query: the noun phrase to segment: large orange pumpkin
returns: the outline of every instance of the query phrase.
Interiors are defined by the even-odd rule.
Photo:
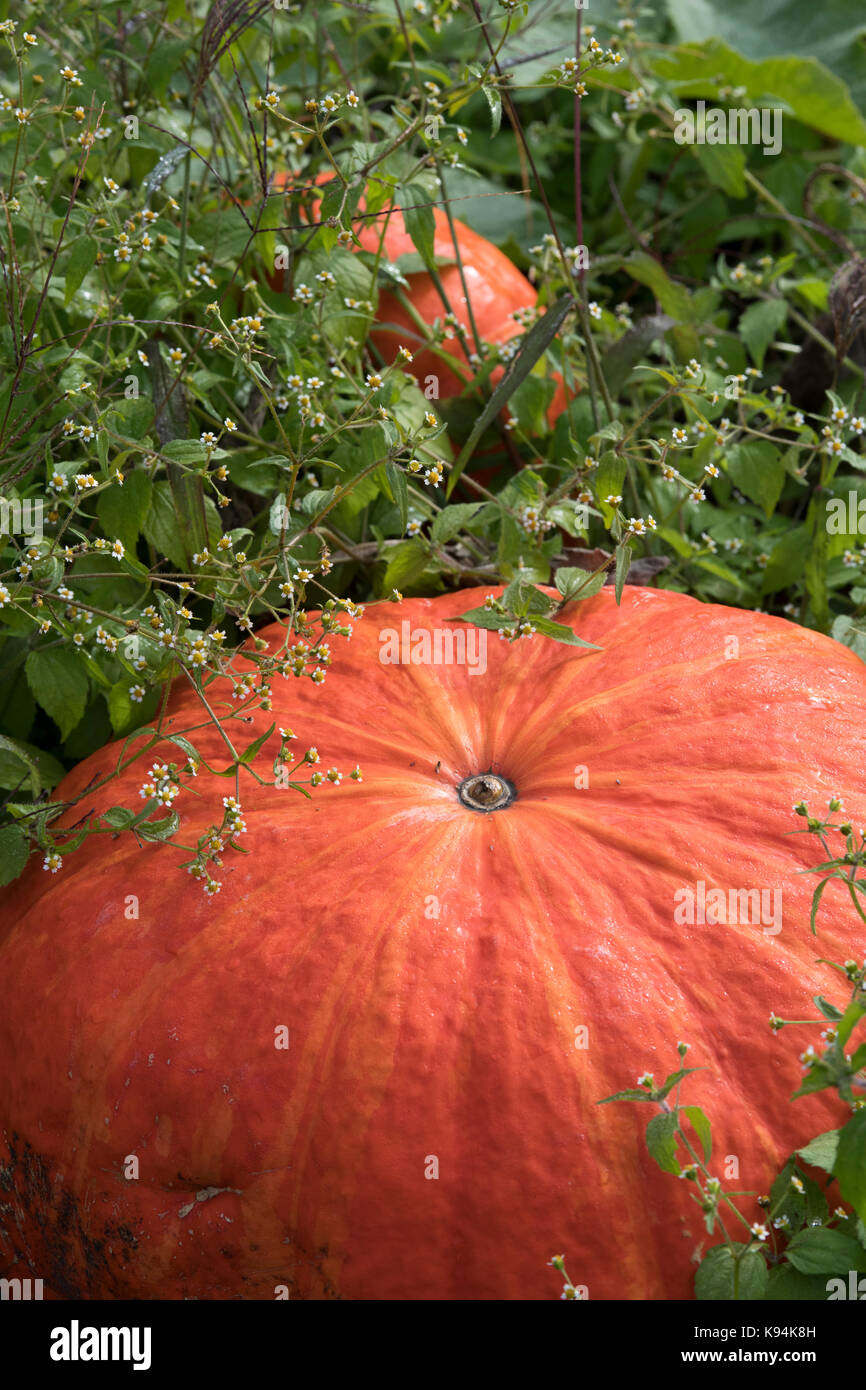
[[[55,878],[35,866],[5,899],[1,939],[0,1248],[5,1274],[38,1274],[62,1298],[271,1298],[281,1284],[295,1297],[369,1299],[543,1299],[557,1295],[549,1258],[560,1251],[591,1298],[688,1298],[695,1250],[708,1242],[690,1195],[646,1157],[642,1131],[654,1107],[596,1103],[647,1069],[660,1078],[677,1065],[675,1042],[690,1043],[688,1100],[702,1103],[714,1121],[716,1172],[735,1154],[740,1177],[726,1186],[762,1192],[791,1148],[845,1120],[846,1107],[823,1095],[787,1104],[800,1076],[789,1044],[770,1035],[768,1013],[797,1018],[828,977],[816,956],[844,959],[860,949],[850,907],[825,895],[818,941],[808,933],[814,842],[792,836],[792,802],[844,792],[851,817],[866,814],[866,670],[848,649],[787,622],[643,588],[626,588],[620,608],[609,590],[566,611],[567,620],[601,651],[490,638],[483,664],[392,663],[382,656],[448,654],[443,633],[467,631],[450,619],[481,602],[485,589],[368,610],[324,686],[279,680],[272,715],[256,714],[254,732],[276,717],[345,773],[359,761],[365,781],[317,789],[313,800],[248,779],[243,800],[251,854],[230,856],[222,896],[210,901],[163,848],[105,835],[89,840]],[[726,889],[783,889],[782,927],[677,925],[674,895],[700,882]],[[178,803],[188,844],[212,818],[227,784],[198,778],[204,801],[184,793]],[[116,747],[92,755],[60,786],[60,797],[75,797],[116,762]],[[480,774],[493,774],[514,799],[495,810],[462,801]],[[139,764],[74,811],[137,799]],[[171,731],[200,723],[199,706],[186,684],[171,697]],[[208,761],[224,764],[219,736],[196,734]],[[285,634],[276,625],[262,631],[273,651]],[[279,1027],[289,1029],[288,1050],[274,1047]],[[124,1176],[131,1155],[139,1160],[138,1180]],[[256,764],[268,776],[273,742]]]

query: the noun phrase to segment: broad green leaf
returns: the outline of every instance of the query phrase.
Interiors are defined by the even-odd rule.
[[[607,571],[592,575],[588,570],[576,567],[562,567],[557,570],[554,578],[555,586],[563,597],[569,601],[587,599],[597,594],[606,583]]]
[[[732,1246],[720,1245],[713,1248],[700,1264],[695,1277],[695,1294],[698,1301],[729,1301],[736,1300],[753,1301],[762,1299],[767,1286],[768,1276],[766,1263],[757,1251],[748,1251],[745,1245],[734,1242]]]
[[[428,546],[421,540],[411,539],[400,543],[387,551],[387,564],[382,582],[383,593],[395,588],[399,590],[411,584],[421,576],[429,561]]]
[[[834,1170],[843,1197],[853,1205],[860,1220],[866,1223],[866,1109],[857,1111],[839,1133],[839,1144]]]
[[[35,768],[40,788],[54,788],[66,774],[66,770],[60,762],[49,753],[25,741],[4,736],[0,740],[0,789],[9,790],[22,787],[22,778],[27,778],[33,791],[33,775],[29,768]],[[24,756],[29,757],[30,765],[25,765]]]
[[[135,469],[125,475],[123,484],[116,483],[100,494],[97,503],[97,511],[106,536],[110,539],[119,539],[127,551],[133,553],[137,540],[148,514],[151,503],[152,484],[148,473],[142,469]]]
[[[690,83],[685,91],[714,101],[720,84],[746,87],[747,97],[739,99],[744,105],[767,104],[766,96],[771,93],[784,100],[799,120],[844,142],[866,145],[862,112],[866,107],[866,55],[863,50],[863,11],[849,0],[824,0],[819,8],[807,0],[773,0],[773,5],[756,7],[751,0],[729,0],[721,7],[713,0],[667,0],[667,10],[685,44],[671,49],[655,65],[657,71],[685,83],[699,75],[705,80],[699,90]],[[776,57],[783,46],[786,57]]]
[[[88,678],[78,653],[66,648],[59,647],[31,652],[26,659],[25,670],[30,689],[39,704],[57,725],[64,740],[83,716],[87,701],[89,686]]]
[[[403,188],[400,202],[407,232],[418,252],[428,266],[433,265],[434,259],[435,220],[429,192],[423,185],[410,183]]]
[[[150,510],[141,530],[153,547],[180,568],[185,568],[187,564],[187,549],[184,533],[178,520],[173,492],[169,481],[160,481],[153,485]],[[208,524],[208,541],[212,548],[223,531],[218,513],[210,498],[204,498],[204,509]]]
[[[766,350],[786,321],[788,311],[786,303],[782,298],[756,302],[750,305],[740,319],[738,328],[739,334],[746,345],[757,367],[762,369]]]
[[[634,279],[650,288],[664,313],[678,322],[691,322],[698,316],[690,294],[684,287],[672,281],[663,267],[656,259],[645,252],[633,252],[623,264],[623,269]]]
[[[13,824],[0,828],[0,885],[5,885],[13,881],[23,870],[30,856],[30,846],[29,837],[22,827]]]
[[[839,1142],[840,1131],[834,1130],[819,1134],[803,1148],[796,1150],[797,1154],[808,1164],[821,1168],[829,1173],[833,1173]]]
[[[866,1252],[853,1237],[839,1230],[820,1226],[811,1226],[796,1233],[789,1242],[785,1251],[786,1258],[802,1274],[840,1275],[850,1270],[866,1271]]]
[[[764,440],[751,440],[733,446],[727,451],[726,461],[728,474],[740,491],[763,508],[767,516],[771,516],[779,499],[786,475],[783,457],[778,448]]]
[[[431,527],[431,536],[434,541],[441,544],[451,539],[467,526],[483,504],[479,503],[447,505],[435,518]]]
[[[77,293],[85,277],[95,264],[98,252],[98,243],[90,236],[81,236],[72,244],[66,261],[64,303],[68,305]]]
[[[627,468],[625,457],[609,449],[601,457],[592,485],[594,495],[605,524],[609,528],[614,519],[616,505],[608,502],[608,497],[622,497]]]
[[[744,174],[746,163],[746,154],[737,144],[715,145],[697,143],[690,147],[711,184],[733,197],[738,199],[746,197],[747,189]]]
[[[652,1117],[647,1125],[646,1140],[648,1151],[662,1170],[678,1176],[681,1171],[681,1166],[676,1156],[677,1144],[677,1116],[671,1112],[665,1112]]]

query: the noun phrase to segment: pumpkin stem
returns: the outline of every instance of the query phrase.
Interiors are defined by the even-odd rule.
[[[463,804],[476,811],[488,812],[503,808],[511,803],[516,795],[516,789],[508,780],[491,772],[465,778],[458,786],[458,795]]]

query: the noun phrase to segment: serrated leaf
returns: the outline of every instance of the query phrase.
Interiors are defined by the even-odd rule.
[[[806,1162],[814,1166],[819,1167],[829,1173],[833,1172],[839,1141],[839,1130],[833,1130],[818,1135],[803,1148],[796,1150],[797,1154]]]
[[[866,1253],[855,1239],[841,1231],[820,1226],[811,1226],[793,1235],[785,1250],[786,1259],[802,1274],[816,1274],[839,1275],[850,1270],[866,1271]]]
[[[646,1140],[648,1151],[662,1170],[677,1176],[681,1173],[681,1166],[676,1156],[677,1142],[676,1136],[677,1128],[677,1119],[675,1114],[670,1111],[651,1117],[646,1130]]]
[[[442,544],[453,538],[470,522],[483,504],[478,503],[447,505],[435,518],[431,527],[431,537],[435,542]]]
[[[607,570],[593,575],[581,568],[561,567],[555,572],[554,581],[556,587],[566,601],[580,601],[594,596],[604,587],[607,576]]]
[[[60,731],[61,739],[65,739],[83,716],[89,692],[89,682],[84,666],[77,653],[64,647],[30,652],[25,663],[25,671],[28,683],[37,702],[54,721]]]
[[[767,1266],[761,1255],[755,1251],[747,1251],[747,1247],[741,1243],[736,1242],[731,1245],[720,1245],[713,1248],[700,1264],[695,1277],[695,1294],[698,1301],[760,1300],[766,1291],[768,1276]]]

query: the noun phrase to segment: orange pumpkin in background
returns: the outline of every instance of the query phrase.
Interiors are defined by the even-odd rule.
[[[248,738],[287,724],[344,774],[360,762],[364,782],[317,788],[312,802],[273,784],[273,736],[240,787],[249,854],[226,852],[222,894],[209,900],[167,847],[104,834],[89,838],[54,877],[34,862],[3,899],[0,933],[0,1274],[43,1277],[52,1296],[94,1299],[265,1299],[285,1285],[294,1299],[511,1300],[555,1298],[560,1284],[546,1262],[563,1251],[570,1276],[595,1299],[679,1299],[691,1296],[695,1249],[710,1246],[699,1207],[647,1156],[643,1131],[656,1106],[597,1103],[648,1070],[659,1080],[678,1067],[677,1040],[691,1044],[684,1104],[701,1104],[713,1120],[713,1173],[735,1154],[740,1170],[726,1188],[764,1192],[788,1152],[851,1114],[833,1091],[787,1103],[800,1078],[796,1056],[768,1030],[769,1012],[795,1019],[828,981],[817,955],[841,960],[862,952],[861,934],[847,897],[825,895],[817,942],[808,929],[815,842],[794,835],[793,801],[823,804],[838,789],[855,824],[866,820],[866,667],[844,646],[786,621],[650,589],[626,587],[620,608],[609,589],[561,614],[596,651],[538,639],[510,644],[452,619],[484,601],[485,588],[369,609],[349,644],[337,640],[327,683],[276,679],[271,713],[255,712]],[[95,788],[66,818],[134,803],[151,757],[99,787],[119,758],[117,744],[89,756],[56,790],[61,802]],[[677,919],[678,894],[702,884],[722,891],[783,890],[781,913],[723,926]],[[227,781],[203,774],[176,802],[185,844],[221,816]],[[167,730],[180,735],[203,720],[195,692],[179,682],[169,702]],[[227,763],[220,732],[210,724],[190,736],[212,767]],[[287,633],[275,624],[258,633],[275,655]],[[232,699],[222,678],[207,688],[213,708]],[[166,742],[161,759],[183,757]]]
[[[495,245],[455,218],[456,248],[446,213],[434,206],[434,257],[456,262],[458,254],[464,278],[457,263],[439,266],[438,274],[449,304],[444,303],[432,275],[422,270],[405,276],[409,284],[406,296],[422,319],[430,325],[444,318],[449,306],[461,325],[471,352],[474,342],[465,284],[480,339],[500,345],[526,331],[512,316],[515,311],[534,308],[539,296],[529,280]],[[466,379],[462,381],[432,349],[420,345],[418,328],[395,294],[380,288],[377,316],[380,325],[373,328],[369,337],[387,363],[394,362],[401,344],[414,353],[409,368],[423,390],[429,377],[435,377],[438,398],[449,398],[462,394],[473,373],[458,338],[452,334],[443,341],[442,349],[467,365]],[[402,211],[393,208],[372,218],[355,220],[354,229],[362,250],[382,254],[384,261],[395,262],[403,255],[416,254],[416,248],[406,228]],[[556,373],[557,389],[547,413],[552,426],[569,400],[561,378]],[[274,178],[274,188],[290,191],[300,176],[285,170]],[[328,183],[334,178],[331,170],[316,175],[316,184]],[[505,368],[498,366],[489,377],[494,386],[501,378]],[[281,277],[268,277],[273,289],[281,289]]]

